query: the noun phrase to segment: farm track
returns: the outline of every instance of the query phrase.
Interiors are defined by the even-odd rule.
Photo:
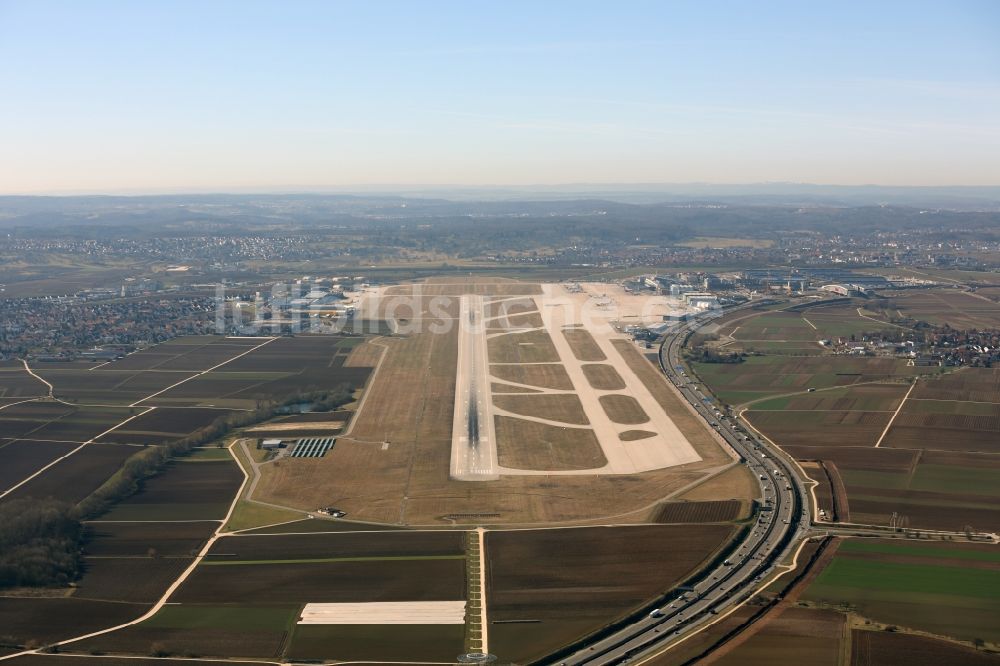
[[[82,443],[76,448],[57,458],[27,477],[3,491],[0,495],[1,499],[29,482],[60,462],[69,458],[89,445],[97,441],[106,435],[120,428],[131,421],[147,414],[158,407],[152,406],[146,406],[144,411],[123,420],[112,427]],[[279,338],[269,338],[264,342],[209,368],[199,373],[158,391],[129,405],[114,405],[115,408],[130,408],[139,407],[141,403],[151,399],[179,385],[210,372],[242,357]],[[83,406],[61,400],[55,396],[55,386],[35,373],[26,361],[22,360],[26,372],[47,386],[49,392],[46,397],[55,401],[75,407]],[[40,398],[33,398],[24,402],[36,401]]]
[[[140,623],[152,617],[165,606],[170,598],[195,570],[211,549],[214,544],[223,534],[222,530],[231,517],[249,479],[247,472],[237,458],[237,463],[244,478],[242,483],[229,506],[227,513],[189,565],[151,608],[138,618],[128,622],[82,635],[54,642],[53,646],[62,646],[67,645],[129,627]],[[42,653],[40,649],[31,649],[0,656],[0,661],[10,660],[25,655]]]

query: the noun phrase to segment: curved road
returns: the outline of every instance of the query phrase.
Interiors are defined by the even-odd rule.
[[[713,619],[748,598],[767,585],[778,563],[790,554],[809,526],[810,520],[806,489],[795,465],[768,443],[757,439],[753,433],[740,427],[733,418],[716,410],[683,371],[680,352],[690,334],[713,318],[708,313],[685,323],[668,333],[660,349],[660,366],[668,378],[701,416],[710,424],[749,467],[760,486],[761,504],[752,527],[743,534],[741,540],[731,545],[725,560],[713,569],[705,572],[687,591],[676,591],[658,608],[652,608],[610,633],[606,633],[579,647],[574,653],[551,662],[566,666],[623,664],[654,651],[659,651],[702,628]],[[746,304],[730,311],[753,307]]]

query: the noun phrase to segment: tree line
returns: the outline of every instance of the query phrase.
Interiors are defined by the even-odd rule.
[[[0,504],[0,588],[64,585],[76,579],[80,573],[81,562],[79,554],[83,528],[71,505],[51,499],[39,500],[25,497]]]
[[[334,409],[351,401],[353,397],[350,385],[342,384],[330,390],[296,392],[279,401],[270,402],[252,411],[227,414],[184,437],[165,444],[146,447],[126,460],[120,469],[92,494],[76,505],[49,499],[26,498],[0,503],[0,588],[62,586],[76,580],[81,574],[85,532],[82,522],[105,512],[114,504],[141,490],[144,481],[163,471],[171,459],[186,455],[195,448],[215,441],[222,445],[221,439],[235,430],[257,424],[277,416],[282,408],[292,404],[308,403],[316,410]]]

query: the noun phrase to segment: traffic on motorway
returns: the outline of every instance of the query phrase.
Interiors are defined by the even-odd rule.
[[[689,335],[706,323],[707,315],[702,315],[683,324],[667,334],[661,346],[659,355],[661,368],[680,393],[733,450],[739,461],[749,467],[759,485],[761,498],[754,522],[716,567],[704,572],[692,585],[681,588],[659,605],[615,628],[601,633],[575,647],[575,651],[552,661],[563,666],[621,664],[666,647],[701,628],[726,611],[750,597],[771,581],[777,564],[789,555],[810,524],[806,489],[796,467],[768,443],[758,438],[751,429],[741,427],[736,416],[727,414],[707,400],[705,395],[686,374],[680,358],[681,351]],[[753,306],[743,305],[730,311]]]

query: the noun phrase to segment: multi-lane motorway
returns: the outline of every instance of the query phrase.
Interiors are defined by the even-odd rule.
[[[719,564],[702,575],[690,588],[676,593],[659,606],[612,631],[605,632],[581,646],[572,654],[558,658],[553,663],[568,665],[590,664],[597,665],[628,663],[663,649],[701,628],[766,585],[775,570],[775,565],[789,555],[809,526],[810,520],[806,489],[795,465],[767,443],[757,439],[752,432],[741,427],[736,419],[716,408],[686,375],[681,364],[681,350],[688,336],[707,321],[705,314],[681,325],[668,334],[660,349],[660,363],[664,372],[681,394],[749,467],[760,486],[760,508],[753,524]]]

